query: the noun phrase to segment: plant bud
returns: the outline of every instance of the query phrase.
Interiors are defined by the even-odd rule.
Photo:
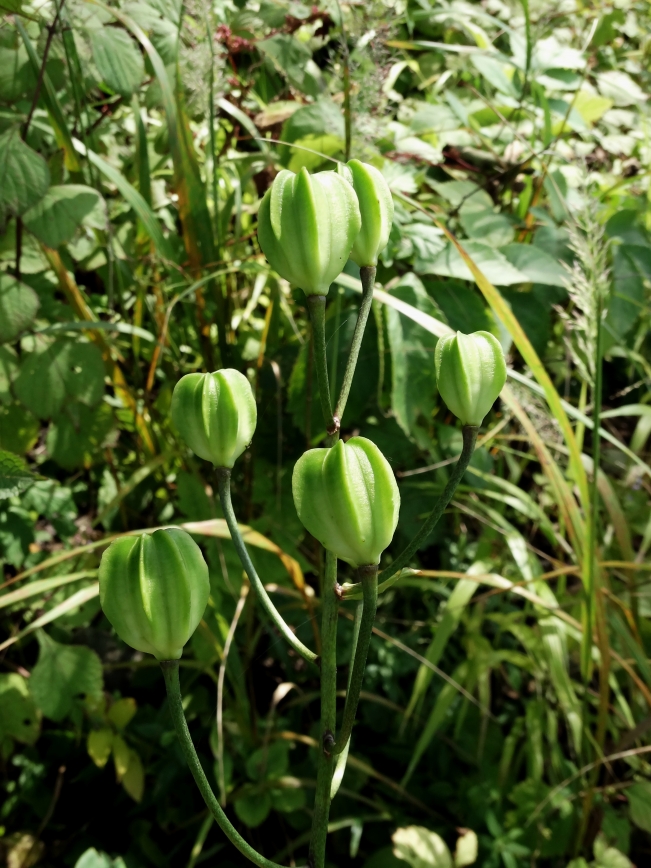
[[[196,629],[203,615],[210,592],[208,568],[199,547],[185,531],[177,528],[167,528],[135,536],[125,536],[114,541],[104,553],[99,570],[100,600],[104,613],[122,640],[137,650],[152,654],[159,660],[177,659],[181,657],[183,648]]]
[[[501,345],[493,335],[485,331],[479,331],[469,335],[459,332],[439,339],[435,352],[435,364],[439,393],[451,412],[459,418],[463,425],[479,427],[501,391],[506,381],[506,366]]]
[[[379,563],[381,554],[391,541],[397,525],[400,503],[400,495],[391,467],[377,446],[365,437],[353,437],[345,443],[340,440],[331,448],[317,448],[305,452],[295,465],[292,482],[293,497],[300,520],[309,532],[327,549],[354,567]]]
[[[392,225],[394,208],[392,196],[388,185],[380,171],[373,166],[356,160],[351,160],[345,165],[339,164],[339,170],[353,186],[358,199],[361,217],[361,226],[349,257],[360,267],[376,266],[379,255],[387,245]]]
[[[335,172],[326,171],[311,175],[303,167],[297,175],[285,169],[278,174],[263,199],[258,212],[258,239],[265,256],[277,273],[309,295],[327,295],[330,285],[343,270],[360,227],[361,221],[357,199],[352,186]]]
[[[181,378],[176,385],[172,396],[171,413],[173,423],[186,443],[195,454],[219,467],[232,468],[235,462],[251,442],[257,422],[257,409],[251,386],[246,377],[235,369],[224,369],[211,373],[192,373]]]

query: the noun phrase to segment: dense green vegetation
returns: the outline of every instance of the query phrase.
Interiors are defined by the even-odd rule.
[[[163,680],[156,661],[121,644],[98,606],[97,566],[107,542],[125,531],[174,524],[190,529],[210,564],[211,602],[180,663],[185,709],[205,769],[239,831],[266,856],[287,865],[304,865],[316,775],[318,676],[282,641],[249,590],[218,505],[213,471],[186,449],[169,419],[172,390],[182,374],[233,366],[250,378],[259,408],[256,437],[233,474],[233,500],[254,562],[277,606],[303,642],[318,649],[320,549],[298,521],[291,495],[291,471],[304,449],[325,439],[304,295],[271,272],[255,238],[258,203],[279,169],[321,171],[352,155],[380,167],[394,194],[395,216],[341,434],[373,439],[395,470],[403,499],[398,530],[383,566],[405,546],[442,490],[461,447],[461,429],[437,395],[433,347],[449,329],[492,331],[507,353],[510,380],[480,433],[479,446],[445,517],[413,562],[414,569],[382,592],[347,770],[330,816],[329,860],[336,868],[443,868],[473,864],[486,868],[641,868],[651,860],[651,600],[650,596],[651,392],[649,293],[651,274],[649,7],[642,0],[592,4],[569,0],[334,2],[159,0],[0,0],[0,317],[0,854],[11,868],[29,865],[134,868],[246,864],[212,822],[185,767],[167,710]],[[330,380],[340,384],[359,305],[359,269],[350,262],[328,295],[327,327]],[[345,690],[355,603],[343,596],[339,620],[340,696]],[[340,581],[353,580],[340,562]]]

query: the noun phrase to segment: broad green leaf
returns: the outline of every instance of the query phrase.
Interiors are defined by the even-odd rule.
[[[44,158],[21,140],[19,127],[15,127],[0,135],[0,227],[4,225],[9,216],[19,216],[41,199],[46,192],[50,182],[50,174],[48,166]]]
[[[480,241],[466,241],[464,245],[464,249],[482,271],[487,279],[497,286],[506,286],[529,282],[528,276],[512,265],[502,252]],[[448,243],[429,265],[425,273],[458,278],[470,281],[474,280],[472,272],[453,244]]]
[[[123,174],[94,152],[85,148],[81,142],[74,140],[75,147],[81,154],[87,154],[88,159],[111,183],[115,184],[121,194],[142,221],[160,256],[165,260],[174,261],[174,253],[169,243],[163,233],[157,217],[150,206],[140,192],[133,187]]]
[[[421,826],[410,826],[397,829],[392,836],[394,856],[409,864],[410,868],[453,868],[453,860],[447,845],[439,835]]]
[[[607,348],[623,340],[638,319],[645,306],[645,282],[651,279],[651,250],[648,245],[625,244],[613,244],[613,262],[612,273],[613,283],[611,296],[605,321],[605,343]]]
[[[312,54],[308,47],[293,36],[288,34],[278,34],[259,41],[256,47],[265,55],[270,58],[278,72],[287,77],[292,85],[304,92],[314,96],[312,83],[308,79],[306,72],[306,64],[312,60]]]
[[[241,796],[234,801],[234,807],[236,815],[244,824],[250,828],[255,828],[261,824],[267,817],[272,808],[272,802],[270,793],[266,790],[261,792],[251,792]]]
[[[14,341],[32,322],[39,308],[40,304],[38,297],[32,288],[2,271],[0,275],[0,344]]]
[[[289,765],[289,745],[285,742],[277,741],[267,746],[256,749],[247,760],[246,767],[247,773],[252,781],[261,781],[280,777],[287,773]]]
[[[4,46],[0,47],[0,98],[3,102],[11,103],[17,100],[24,94],[36,86],[36,80],[25,49],[22,44],[18,45],[12,40],[14,47]],[[1,0],[0,9],[7,6],[7,0]]]
[[[596,124],[602,117],[613,105],[613,100],[581,89],[575,97],[574,102],[574,107],[584,119],[587,124]]]
[[[345,134],[344,118],[340,107],[329,100],[320,100],[312,105],[300,108],[292,114],[283,126],[280,138],[286,142],[292,143],[307,139],[315,143],[313,146],[315,150],[323,150],[315,144],[320,137],[334,137],[343,142]],[[290,147],[283,145],[278,148],[279,156],[283,165],[287,166],[294,155],[299,158],[300,151],[292,151]]]
[[[13,348],[6,346],[0,346],[0,404],[8,405],[12,403],[13,399],[10,391],[10,387],[18,372],[19,366],[17,354]]]
[[[7,451],[0,450],[0,500],[6,498],[16,496],[25,490],[35,481],[43,478],[29,470],[22,458],[17,455]]]
[[[468,180],[457,180],[446,182],[431,182],[432,188],[448,201],[453,208],[458,209],[465,205],[467,207],[490,209],[494,206],[492,199],[486,191],[473,182]]]
[[[434,349],[438,339],[425,333],[412,321],[393,309],[387,309],[387,328],[392,357],[392,406],[398,423],[408,436],[413,436],[420,418],[429,419],[435,405],[436,381],[434,362]],[[408,273],[392,291],[391,295],[432,316],[437,311],[418,278]]]
[[[40,427],[39,421],[32,413],[17,402],[6,405],[0,405],[0,450],[5,450],[19,455],[23,455],[32,448],[38,438]]]
[[[42,243],[51,248],[55,248],[70,241],[83,220],[88,215],[103,201],[98,191],[83,185],[69,184],[50,187],[44,197],[24,215],[24,224]]]
[[[40,727],[40,715],[27,686],[27,681],[21,674],[13,673],[0,673],[0,743],[5,736],[27,744],[34,744],[39,735]]]
[[[499,251],[504,255],[515,268],[526,276],[530,282],[553,286],[564,286],[569,274],[557,260],[540,248],[532,245],[517,243],[510,243]]]
[[[495,323],[489,310],[486,306],[481,296],[474,287],[470,287],[466,283],[435,280],[430,278],[423,281],[428,292],[443,312],[451,328],[467,334],[480,330],[492,331]]]
[[[474,54],[469,57],[471,62],[485,79],[500,93],[508,96],[518,98],[519,92],[513,81],[513,75],[515,68],[510,64],[505,64],[503,60],[480,54]]]
[[[472,200],[463,205],[459,214],[461,224],[469,238],[478,240],[493,247],[503,247],[513,241],[515,232],[513,220],[507,215],[496,210],[494,206],[485,208],[478,204],[474,204]]]
[[[596,74],[597,84],[600,93],[605,97],[611,99],[616,106],[626,106],[640,104],[647,100],[647,96],[637,83],[627,73],[620,69],[610,69]]]
[[[62,107],[58,99],[56,90],[47,71],[42,76],[43,86],[41,92],[58,145],[64,150],[66,168],[71,172],[79,172],[81,168],[74,149],[71,136]],[[15,23],[24,43],[35,76],[41,76],[42,64],[26,31],[20,19],[16,18]]]
[[[143,58],[130,36],[124,30],[109,26],[105,26],[100,29],[91,30],[91,41],[93,53],[93,59],[105,84],[114,92],[129,99],[140,84],[144,75],[144,63]]]
[[[101,447],[116,423],[111,408],[103,402],[97,408],[91,408],[81,404],[75,404],[64,408],[60,414],[54,417],[54,423],[47,434],[46,445],[50,456],[62,467],[69,470],[82,466],[88,467],[101,456]]]
[[[274,809],[279,812],[291,814],[304,808],[307,800],[305,791],[302,786],[290,783],[297,780],[289,777],[287,786],[272,788],[270,792]]]
[[[647,781],[639,781],[625,791],[628,798],[630,818],[634,824],[648,833],[651,833],[651,782]]]
[[[47,419],[57,414],[67,399],[73,399],[92,407],[101,400],[104,388],[104,365],[100,350],[92,343],[73,343],[58,339],[44,350],[27,354],[14,385],[15,394],[24,405],[40,418]]]
[[[522,290],[505,287],[502,291],[503,298],[507,301],[514,315],[517,319],[534,349],[539,356],[543,356],[551,333],[551,302],[547,299],[541,299],[538,291],[534,291],[530,288]]]
[[[125,861],[120,857],[113,859],[105,853],[96,850],[95,848],[91,847],[84,852],[79,858],[75,864],[74,868],[125,868]]]
[[[45,716],[55,721],[61,721],[72,711],[76,703],[88,701],[98,702],[102,699],[103,685],[102,664],[97,654],[89,648],[82,646],[62,645],[45,636],[41,644],[39,659],[33,670],[29,683],[29,688],[33,698]]]

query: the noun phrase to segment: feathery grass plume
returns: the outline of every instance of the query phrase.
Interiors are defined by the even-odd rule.
[[[591,203],[568,224],[569,246],[576,256],[572,266],[565,265],[568,275],[564,282],[571,302],[567,309],[559,309],[559,313],[566,326],[566,343],[570,356],[582,379],[592,387],[595,380],[595,369],[597,354],[597,338],[599,315],[603,321],[607,313],[610,285],[610,273],[608,262],[610,242],[606,235],[605,228],[598,218],[597,203]]]

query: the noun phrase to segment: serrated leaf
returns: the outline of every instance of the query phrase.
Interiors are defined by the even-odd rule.
[[[0,225],[1,227],[9,216],[20,216],[40,199],[46,192],[50,182],[50,172],[45,159],[21,140],[18,128],[13,128],[0,136]]]
[[[144,60],[130,36],[124,30],[107,26],[91,31],[91,41],[94,61],[105,84],[114,92],[129,99],[141,83],[144,73]]]
[[[22,458],[10,452],[0,450],[0,499],[16,496],[29,487],[33,482],[41,477],[29,470]]]
[[[40,418],[50,418],[58,413],[66,399],[73,399],[92,407],[100,401],[103,393],[104,365],[100,351],[95,345],[58,340],[42,351],[30,353],[23,362],[20,373],[14,384],[14,392],[23,405]]]
[[[93,211],[101,201],[101,195],[93,188],[83,185],[69,184],[50,187],[43,198],[24,214],[24,224],[42,243],[51,248],[56,248],[70,241],[85,217]]]
[[[32,744],[37,740],[40,730],[40,719],[38,710],[29,692],[27,681],[22,675],[15,673],[1,673],[0,678],[0,741],[5,737],[9,737],[26,744]]]
[[[14,341],[32,322],[40,306],[39,298],[32,288],[6,273],[0,273],[0,344]]]
[[[38,661],[32,672],[29,683],[30,693],[45,716],[55,721],[60,721],[70,713],[76,703],[92,700],[98,701],[102,699],[103,685],[102,665],[97,653],[84,646],[71,646],[59,644],[48,638],[42,642]]]

